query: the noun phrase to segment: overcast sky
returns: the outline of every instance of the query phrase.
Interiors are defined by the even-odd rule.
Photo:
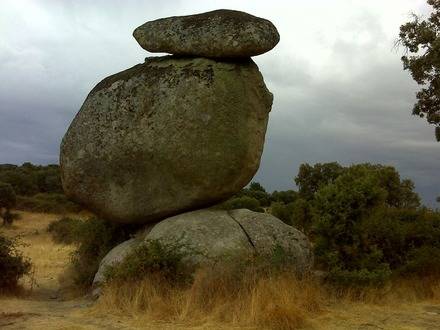
[[[49,0],[45,1],[1,0],[0,6],[0,163],[21,163],[27,161],[43,164],[58,162],[59,142],[90,89],[103,78],[142,62],[149,54],[138,46],[132,35],[133,29],[146,21],[162,17],[197,13],[220,8],[236,9],[270,19],[278,28],[282,39],[274,50],[254,58],[264,76],[267,86],[275,94],[261,166],[255,178],[270,190],[294,188],[293,179],[301,163],[311,163],[337,161],[345,165],[362,162],[394,165],[404,177],[411,178],[427,204],[435,206],[434,198],[440,194],[440,143],[434,142],[433,127],[410,114],[417,86],[403,69],[400,60],[403,50],[392,49],[401,24],[408,20],[410,12],[427,13],[426,0],[376,0],[216,1],[99,0],[87,1]]]

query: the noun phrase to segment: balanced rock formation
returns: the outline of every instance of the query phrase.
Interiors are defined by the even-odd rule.
[[[217,10],[206,13],[186,16],[164,18],[148,22],[135,29],[133,35],[143,49],[152,52],[163,52],[178,55],[188,55],[220,58],[243,57],[249,57],[265,53],[275,47],[279,41],[280,37],[276,28],[270,21],[240,11],[228,10]]]
[[[248,183],[258,169],[263,147],[269,112],[272,104],[272,95],[267,89],[257,66],[250,58],[233,61],[221,61],[204,58],[178,58],[168,57],[147,58],[144,63],[104,79],[91,91],[62,141],[60,161],[63,187],[67,195],[108,220],[124,223],[142,223],[153,222],[189,210],[206,207],[227,199]]]
[[[158,241],[166,246],[176,246],[185,256],[183,261],[193,266],[207,265],[238,258],[248,259],[253,256],[257,256],[270,258],[278,247],[282,249],[286,263],[299,275],[309,272],[313,264],[313,257],[310,243],[304,234],[269,214],[259,213],[243,209],[231,211],[204,209],[174,216],[166,219],[148,229],[147,233],[136,240],[132,239],[119,245],[109,252],[102,262],[94,280],[94,287],[99,286],[105,279],[104,275],[107,267],[122,261],[124,257],[138,246],[153,240]]]

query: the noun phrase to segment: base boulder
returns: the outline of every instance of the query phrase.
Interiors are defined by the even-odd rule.
[[[204,209],[175,216],[166,219],[146,230],[146,234],[142,235],[136,241],[130,240],[114,248],[104,259],[97,274],[104,274],[106,267],[115,263],[103,262],[110,260],[119,262],[129,253],[141,244],[146,244],[153,240],[168,246],[176,246],[185,257],[183,261],[196,268],[202,266],[230,260],[227,258],[243,258],[248,259],[254,256],[262,258],[271,258],[276,249],[282,249],[284,262],[299,275],[307,273],[313,268],[313,256],[310,243],[304,234],[271,215],[242,209],[231,211]],[[97,275],[95,279],[95,285],[99,285],[103,278]]]

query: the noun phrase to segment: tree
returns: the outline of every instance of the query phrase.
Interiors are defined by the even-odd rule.
[[[364,168],[369,171],[370,171],[376,175],[378,179],[378,185],[387,192],[386,202],[388,206],[399,208],[415,208],[420,206],[420,198],[417,193],[414,192],[414,183],[408,179],[401,180],[399,173],[394,167],[377,164],[371,164],[368,163],[364,164],[352,165],[350,168]]]
[[[417,102],[413,108],[413,114],[422,117],[426,117],[428,123],[436,125],[435,132],[437,141],[440,141],[440,0],[428,0],[427,3],[433,7],[433,11],[429,17],[425,19],[413,14],[413,20],[400,27],[399,40],[398,42],[406,48],[407,54],[402,57],[403,67],[410,72],[413,78],[423,88],[416,94]]]
[[[312,224],[311,233],[314,240],[314,247],[316,259],[319,265],[329,271],[329,278],[344,284],[381,284],[390,277],[391,272],[402,273],[414,272],[427,274],[440,271],[440,214],[420,206],[419,196],[413,191],[415,185],[409,180],[402,180],[396,169],[390,166],[376,165],[366,163],[344,168],[341,175],[326,185],[321,185],[311,201]],[[296,208],[296,217],[301,220],[301,209]],[[307,213],[303,218],[307,220]]]
[[[259,183],[257,182],[251,182],[249,188],[245,188],[236,194],[233,198],[245,197],[249,197],[258,201],[259,202],[259,206],[265,207],[269,206],[271,201],[270,194],[266,192],[265,188]]]
[[[297,198],[298,200],[298,192],[297,192],[293,190],[289,190],[285,191],[274,191],[271,195],[271,199],[276,202],[280,202],[286,204],[288,204],[294,202]]]
[[[300,165],[298,174],[295,179],[295,183],[299,186],[299,194],[307,200],[311,200],[320,187],[328,184],[335,180],[343,171],[343,167],[335,162],[331,163],[323,163],[325,164],[318,163],[313,166],[306,163]]]
[[[5,225],[9,225],[11,224],[13,220],[13,216],[11,212],[11,208],[15,207],[16,201],[16,196],[14,191],[11,185],[10,184],[2,183],[0,181],[0,215],[3,219],[3,224]]]
[[[283,203],[277,202],[273,202],[270,207],[270,213],[277,218],[281,220],[285,223],[291,225],[292,225],[293,205],[293,203],[287,204],[287,205]]]
[[[257,182],[251,182],[250,187],[249,185],[249,190],[253,191],[257,191],[266,192],[265,188],[259,183]]]
[[[299,169],[299,173],[295,179],[296,184],[299,186],[299,191],[300,197],[308,201],[313,200],[317,192],[321,188],[333,183],[341,176],[345,174],[349,171],[367,171],[376,177],[378,186],[385,190],[387,194],[386,199],[386,203],[392,207],[414,208],[420,206],[420,198],[414,191],[414,183],[408,179],[401,180],[399,173],[394,167],[377,164],[369,164],[369,163],[353,165],[349,167],[344,167],[334,162],[332,163],[318,163],[313,166],[306,164],[302,164]]]
[[[292,204],[292,225],[295,227],[308,234],[310,231],[312,223],[312,212],[310,202],[309,202],[302,198],[297,198]]]
[[[362,231],[358,229],[362,219],[366,218],[378,207],[385,205],[387,194],[386,190],[381,187],[379,175],[367,167],[354,166],[349,168],[345,173],[337,178],[334,182],[320,188],[314,197],[314,235],[316,239],[314,249],[318,264],[328,270],[330,277],[339,282],[366,283],[375,282],[380,283],[390,275],[386,266],[381,261],[381,256],[374,246],[365,245],[361,237]]]

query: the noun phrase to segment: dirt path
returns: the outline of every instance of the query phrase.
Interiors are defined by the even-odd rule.
[[[84,298],[68,299],[68,295],[60,289],[60,281],[64,281],[62,276],[74,247],[54,244],[45,230],[48,224],[58,216],[50,215],[26,213],[22,212],[22,218],[10,229],[0,229],[5,234],[11,236],[21,236],[22,240],[26,245],[21,247],[23,253],[31,258],[35,266],[34,277],[34,283],[26,279],[23,283],[26,289],[33,288],[29,293],[20,297],[0,297],[0,329],[63,329],[67,330],[80,329],[188,329],[188,325],[153,323],[125,315],[111,315],[96,311],[93,307],[94,302],[90,299]],[[328,306],[327,310],[311,321],[309,329],[334,329],[373,330],[377,329],[402,330],[440,330],[440,305],[428,302],[418,303],[406,303],[402,301],[400,305],[388,306],[378,306],[363,304],[344,303]],[[209,324],[191,329],[229,329],[232,327],[216,324]]]

